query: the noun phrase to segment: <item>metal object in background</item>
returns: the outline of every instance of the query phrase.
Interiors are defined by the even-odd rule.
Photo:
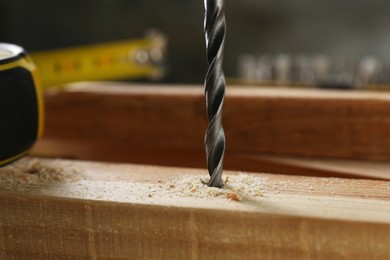
[[[31,57],[39,70],[43,89],[50,87],[73,82],[82,81],[113,80],[123,80],[145,78],[161,78],[165,73],[164,62],[167,42],[167,38],[164,34],[157,32],[151,32],[146,37],[141,39],[91,45],[62,49],[31,53]]]
[[[330,57],[322,55],[289,55],[283,54],[273,55],[265,54],[260,56],[244,54],[239,57],[238,66],[239,81],[245,83],[264,85],[317,87],[322,88],[347,89],[390,89],[390,63],[383,62],[372,56],[366,56],[359,60],[352,60],[340,57]]]
[[[35,142],[42,134],[43,128],[43,99],[40,88],[36,68],[31,60],[24,50],[20,47],[12,44],[0,43],[0,166],[10,163],[25,155]]]
[[[208,168],[210,179],[207,183],[208,186],[217,187],[221,188],[224,184],[222,179],[223,163],[225,148],[225,137],[222,122],[222,116],[225,92],[225,79],[222,64],[225,39],[225,30],[226,30],[223,0],[205,0],[205,31],[207,55],[209,66],[206,76],[205,83],[205,91],[207,114],[209,124],[205,137],[205,144]]]

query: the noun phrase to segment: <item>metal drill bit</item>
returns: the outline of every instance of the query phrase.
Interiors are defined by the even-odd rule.
[[[209,125],[208,126],[205,137],[205,145],[208,168],[210,179],[207,183],[208,186],[217,187],[221,188],[224,184],[222,179],[223,163],[225,148],[225,137],[222,122],[222,115],[225,92],[225,79],[222,64],[226,28],[225,24],[224,5],[224,0],[204,0],[205,10],[205,19],[204,23],[206,43],[207,55],[209,66],[206,76],[205,83],[205,91],[207,115]]]

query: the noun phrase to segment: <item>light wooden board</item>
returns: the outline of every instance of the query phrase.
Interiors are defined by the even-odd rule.
[[[55,160],[43,160],[41,166],[59,168],[68,177],[60,178],[55,182],[11,184],[4,181],[0,183],[0,258],[7,259],[35,258],[44,259],[54,259],[82,257],[112,259],[386,259],[390,258],[390,182],[383,181],[304,177],[263,174],[249,175],[250,180],[258,185],[259,194],[245,197],[239,202],[223,197],[202,197],[190,196],[191,190],[175,189],[183,178],[191,178],[196,181],[207,176],[206,170],[160,167],[124,164],[113,164]],[[237,172],[225,172],[233,182]]]

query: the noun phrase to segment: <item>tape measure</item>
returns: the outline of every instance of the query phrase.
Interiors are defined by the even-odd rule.
[[[43,98],[41,92],[48,88],[72,82],[83,81],[109,80],[143,78],[159,78],[165,73],[164,56],[166,45],[166,37],[161,34],[154,34],[149,37],[142,39],[101,44],[78,47],[33,53],[29,57],[21,47],[12,44],[0,43],[0,167],[16,160],[26,154],[38,138],[42,135],[43,127]]]
[[[35,142],[42,135],[43,125],[43,100],[37,70],[31,59],[21,47],[11,44],[0,43],[0,166],[7,164],[25,155]]]
[[[44,90],[50,87],[73,82],[85,81],[113,80],[143,78],[158,78],[164,75],[165,71],[164,62],[166,46],[166,36],[160,33],[155,33],[146,38],[91,45],[32,53],[30,55],[39,70],[41,81],[41,85]]]

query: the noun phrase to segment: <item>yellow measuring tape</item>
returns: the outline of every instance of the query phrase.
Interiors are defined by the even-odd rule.
[[[42,90],[71,82],[143,78],[144,77],[152,78],[161,77],[164,73],[164,55],[167,41],[161,36],[142,39],[86,46],[34,53],[28,56],[22,48],[12,44],[0,43],[0,167],[16,160],[26,154],[38,138],[42,135],[44,115]]]
[[[159,35],[148,38],[108,43],[61,49],[55,50],[30,53],[32,59],[39,69],[42,88],[45,89],[51,86],[60,85],[72,82],[84,81],[112,80],[142,78],[147,77],[161,77],[164,73],[164,60],[166,45],[166,39],[162,36]]]

